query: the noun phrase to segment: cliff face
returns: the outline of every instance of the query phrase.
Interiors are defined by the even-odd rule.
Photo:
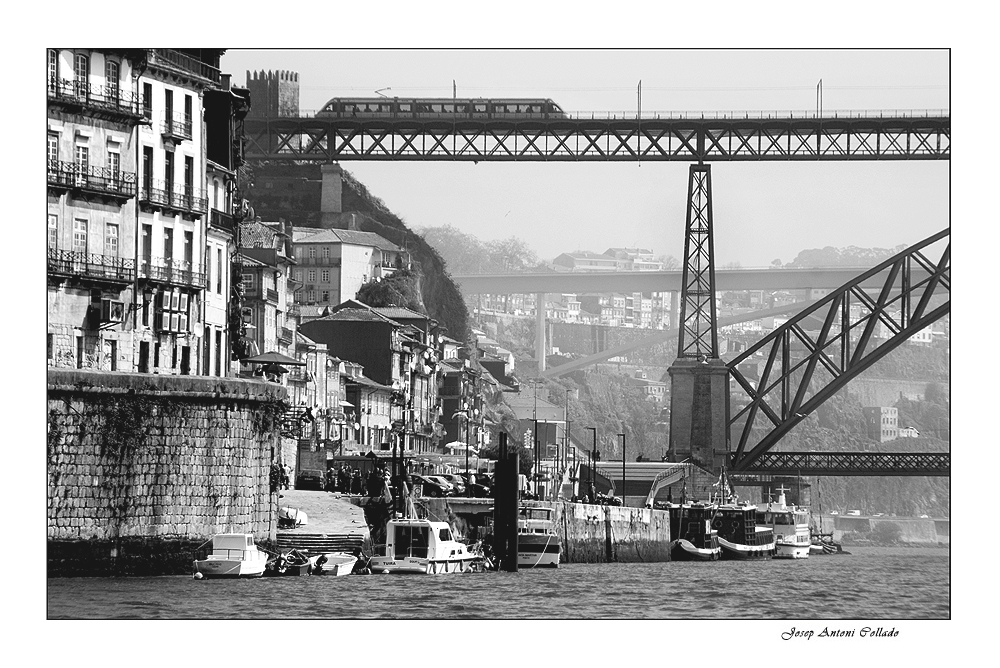
[[[417,277],[417,283],[427,314],[447,328],[449,337],[464,341],[468,339],[468,312],[460,291],[448,274],[440,254],[419,235],[412,231],[358,180],[345,170],[341,177],[341,212],[337,227],[346,227],[349,220],[358,230],[376,233],[410,252]],[[257,214],[265,220],[285,219],[297,226],[321,228],[322,176],[320,166],[310,164],[283,164],[258,162],[247,166],[248,196]]]

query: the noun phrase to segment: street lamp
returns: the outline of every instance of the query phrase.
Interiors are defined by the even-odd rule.
[[[625,499],[626,462],[625,447],[625,433],[620,433],[617,435],[621,437],[622,453],[622,491],[621,489],[622,502],[623,508],[626,504]]]
[[[593,492],[596,497],[595,479],[594,476],[594,470],[596,463],[596,446],[597,442],[596,429],[595,427],[587,427],[586,429],[593,431],[593,448],[590,457],[590,487],[589,492]],[[595,501],[595,499],[591,499],[591,501]]]

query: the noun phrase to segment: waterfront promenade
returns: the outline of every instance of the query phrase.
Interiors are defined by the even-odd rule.
[[[307,524],[291,529],[277,529],[277,540],[279,547],[320,548],[334,550],[348,550],[370,542],[370,534],[362,508],[351,503],[349,496],[330,492],[292,489],[281,490],[278,502],[279,508],[294,508],[307,514]]]

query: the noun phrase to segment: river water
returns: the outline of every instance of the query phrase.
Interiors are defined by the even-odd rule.
[[[624,564],[567,564],[555,569],[431,576],[286,577],[245,580],[195,580],[188,576],[109,578],[53,578],[47,580],[47,615],[49,619],[658,619],[860,620],[918,620],[951,618],[950,556],[949,549],[850,547],[851,555],[814,556],[808,559],[747,562]]]

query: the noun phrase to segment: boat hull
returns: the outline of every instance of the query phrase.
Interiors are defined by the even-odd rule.
[[[373,557],[370,562],[370,569],[373,574],[411,574],[428,575],[471,572],[474,558],[470,553],[467,558],[434,560],[425,558],[409,557],[400,559],[378,556]]]
[[[810,551],[810,545],[800,543],[784,542],[776,541],[775,548],[774,559],[804,559],[809,557]]]
[[[561,551],[561,538],[555,534],[519,534],[518,539],[517,564],[519,568],[554,568],[559,567]]]
[[[194,570],[206,578],[250,578],[261,577],[264,573],[266,563],[265,559],[254,560],[206,559],[194,561]]]
[[[720,557],[723,560],[762,560],[771,559],[775,552],[775,545],[773,542],[762,545],[753,546],[735,543],[719,537],[718,541],[721,552]]]
[[[719,560],[721,555],[721,547],[705,548],[699,548],[689,541],[685,539],[678,539],[672,542],[671,553],[671,559],[677,561],[712,561]]]

